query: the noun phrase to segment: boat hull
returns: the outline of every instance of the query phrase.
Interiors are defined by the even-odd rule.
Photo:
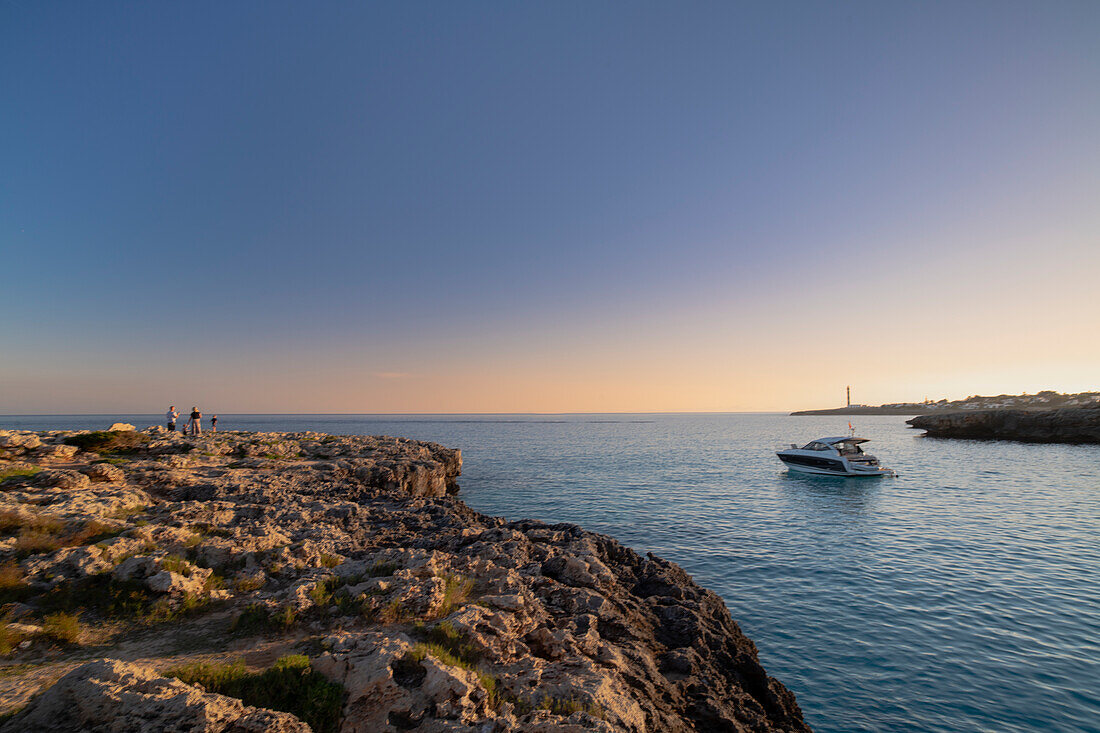
[[[787,468],[792,471],[815,475],[824,475],[844,477],[877,477],[893,475],[893,471],[879,467],[864,469],[853,468],[845,462],[837,459],[810,457],[777,453],[777,455]]]

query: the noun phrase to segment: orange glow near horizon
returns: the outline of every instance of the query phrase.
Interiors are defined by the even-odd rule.
[[[788,269],[789,287],[751,297],[701,289],[694,299],[649,297],[611,309],[579,314],[548,313],[521,321],[498,316],[473,327],[441,325],[438,331],[403,335],[387,343],[359,345],[307,336],[272,341],[242,333],[232,349],[194,339],[177,345],[187,360],[150,352],[138,360],[109,352],[83,351],[78,370],[62,345],[6,355],[0,378],[0,413],[156,413],[169,403],[203,405],[205,410],[229,413],[500,413],[785,411],[842,406],[846,384],[853,386],[853,402],[865,404],[1040,391],[1078,392],[1100,389],[1100,340],[1089,337],[1100,323],[1100,301],[1092,293],[1092,273],[1100,270],[1100,256],[1094,251],[1078,255],[1075,269],[1036,271],[1042,252],[1023,246],[977,268],[956,256],[954,270],[910,268],[902,284],[882,278],[840,288],[828,282],[841,270]]]

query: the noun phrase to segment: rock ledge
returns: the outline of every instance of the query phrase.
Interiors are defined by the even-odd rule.
[[[0,431],[0,561],[6,569],[8,602],[9,635],[24,635],[4,663],[70,672],[7,723],[3,730],[308,730],[290,713],[258,709],[161,676],[155,671],[190,661],[231,661],[252,649],[272,647],[309,655],[311,668],[346,689],[340,730],[346,733],[476,731],[683,733],[691,731],[808,731],[793,695],[761,667],[753,643],[740,632],[719,596],[698,586],[680,567],[574,525],[505,520],[475,513],[455,496],[462,455],[443,446],[395,438],[320,435],[316,433],[227,433],[188,439],[151,429],[118,440],[125,448],[111,449],[111,436]],[[47,616],[65,599],[81,599],[79,636],[62,643],[49,636]],[[0,679],[0,699],[9,710],[25,703],[33,689],[5,690]],[[126,615],[101,598],[104,589],[131,593]],[[74,668],[90,639],[110,658]]]
[[[907,421],[912,427],[925,430],[928,436],[935,437],[1051,443],[1100,443],[1100,407],[1086,407],[1036,411],[1002,409],[977,411],[965,411],[918,416]]]

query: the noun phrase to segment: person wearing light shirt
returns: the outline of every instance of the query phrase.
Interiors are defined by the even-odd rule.
[[[170,406],[166,414],[167,428],[168,432],[174,432],[176,428],[176,421],[179,415],[175,410],[174,406]]]

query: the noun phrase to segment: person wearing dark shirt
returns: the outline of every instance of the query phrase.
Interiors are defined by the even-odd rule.
[[[216,429],[218,418],[216,414],[211,417],[211,432],[216,434]]]
[[[197,435],[201,434],[201,423],[202,413],[197,410],[197,407],[193,407],[190,417],[192,434]]]

